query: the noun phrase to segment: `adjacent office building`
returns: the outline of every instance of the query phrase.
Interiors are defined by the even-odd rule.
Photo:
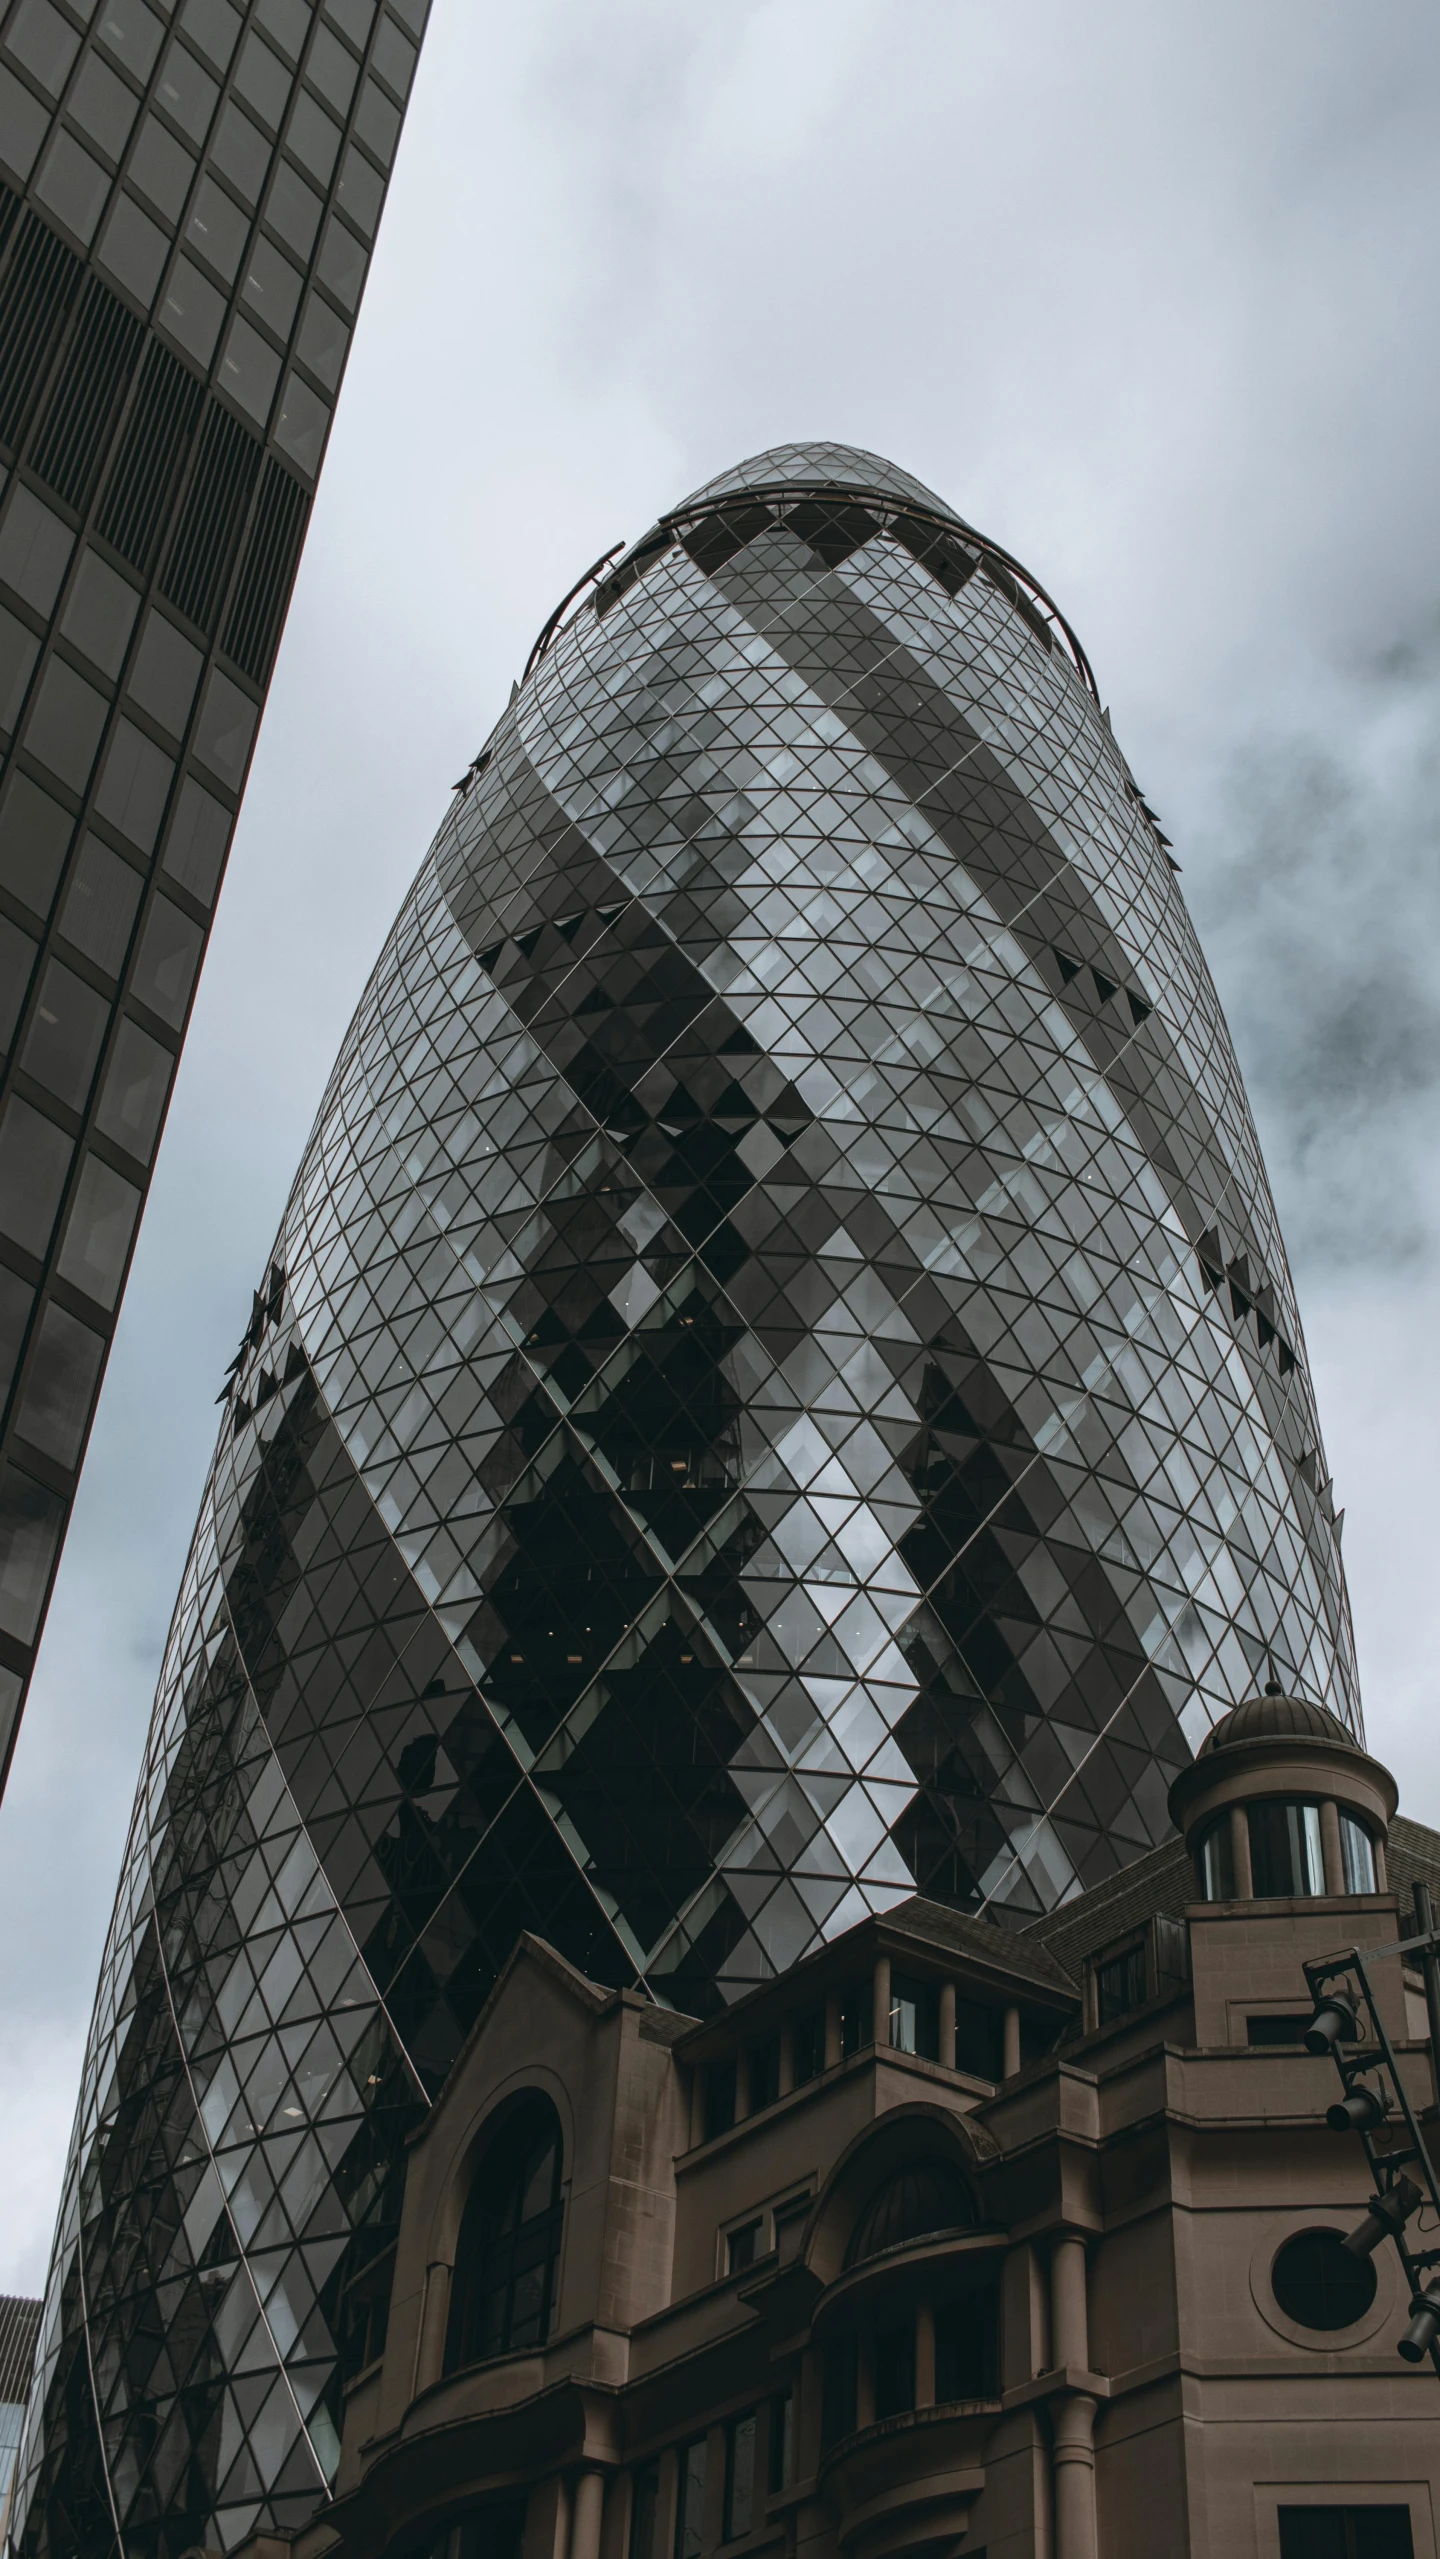
[[[409,94],[429,0],[11,0],[0,36],[0,1221],[0,1786],[24,1700]]]
[[[216,1455],[170,1636],[87,2056],[18,2489],[26,2559],[162,2558],[305,2529],[342,2474],[350,2394],[384,2351],[408,2159],[526,1931],[661,2050],[725,2063],[727,2017],[779,2018],[788,1979],[845,1940],[938,1984],[932,1957],[866,1937],[906,1912],[965,1935],[965,2068],[992,2086],[1042,2050],[1077,2002],[1075,1965],[1034,1957],[1027,1992],[994,1971],[1058,1912],[1117,1892],[1134,1861],[1170,1856],[1172,1790],[1215,1725],[1263,1687],[1309,1699],[1342,1758],[1360,1730],[1343,1570],[1293,1290],[1239,1070],[1163,836],[1110,730],[1079,642],[1031,576],[902,470],[846,447],[776,449],[697,491],[544,630],[516,694],[459,785],[343,1044],[229,1380]],[[560,2211],[561,2155],[541,2140],[486,2242],[534,2294],[521,2225]],[[482,2302],[462,2361],[508,2350]],[[504,2066],[555,2080],[539,2049]]]

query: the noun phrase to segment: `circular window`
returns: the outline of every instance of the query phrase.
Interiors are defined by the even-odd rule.
[[[1299,2326],[1321,2331],[1345,2329],[1360,2320],[1374,2303],[1377,2287],[1376,2271],[1369,2259],[1357,2259],[1344,2250],[1340,2231],[1319,2229],[1297,2234],[1281,2247],[1272,2266],[1271,2283],[1275,2299],[1282,2312]]]

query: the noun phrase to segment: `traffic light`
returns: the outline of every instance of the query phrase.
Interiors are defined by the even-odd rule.
[[[1318,1999],[1314,2014],[1303,2039],[1306,2051],[1318,2057],[1331,2057],[1340,2041],[1356,2041],[1358,2032],[1354,2003],[1344,1994],[1328,1993]]]
[[[1383,2090],[1359,2082],[1344,2098],[1335,2102],[1327,2109],[1326,2120],[1330,2129],[1341,2132],[1369,2132],[1378,2128],[1389,2110],[1389,2098]]]

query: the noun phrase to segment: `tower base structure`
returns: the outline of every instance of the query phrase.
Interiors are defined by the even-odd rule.
[[[1155,2559],[1433,2559],[1440,2465],[1435,2372],[1396,2359],[1408,2303],[1393,2250],[1358,2259],[1340,2247],[1369,2201],[1360,2146],[1326,2127],[1334,2071],[1301,2042],[1311,2014],[1301,1964],[1345,1944],[1396,1945],[1413,1883],[1440,1882],[1440,1835],[1396,1816],[1394,1782],[1322,1708],[1270,1695],[1233,1711],[1171,1793],[1180,1838],[1027,1930],[1012,1934],[919,1898],[856,1928],[719,2017],[699,2023],[591,1982],[534,1934],[522,1937],[411,2149],[395,2264],[376,2267],[373,2322],[359,2310],[336,2493],[294,2540],[254,2539],[245,2559],[816,2559]],[[1378,1965],[1387,2029],[1422,2122],[1437,2120],[1422,1982],[1397,1961]]]

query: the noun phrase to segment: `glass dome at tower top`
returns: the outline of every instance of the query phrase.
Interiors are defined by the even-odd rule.
[[[878,455],[857,447],[821,441],[780,444],[756,454],[702,484],[681,503],[683,507],[723,496],[779,486],[851,488],[909,501],[960,521],[948,504],[911,474]]]

